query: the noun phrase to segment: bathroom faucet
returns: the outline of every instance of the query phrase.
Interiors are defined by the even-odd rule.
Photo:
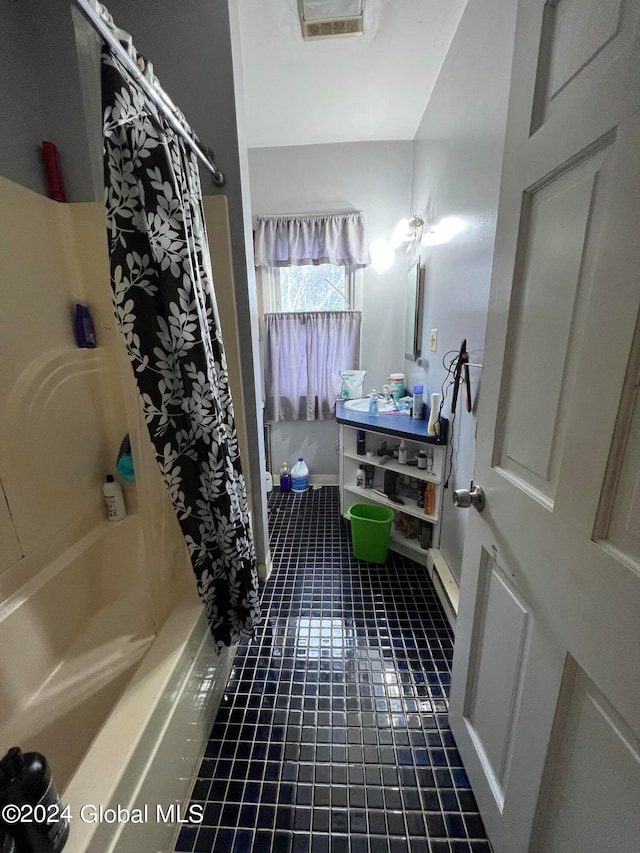
[[[382,386],[382,390],[379,395],[388,403],[392,404],[396,402],[393,396],[392,391],[389,385],[386,384]]]

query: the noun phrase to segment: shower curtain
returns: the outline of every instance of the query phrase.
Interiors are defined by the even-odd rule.
[[[142,90],[132,81],[113,54],[105,47],[102,57],[104,158],[108,235],[114,308],[131,363],[156,457],[186,542],[217,651],[252,633],[259,616],[257,571],[224,352],[214,294],[197,161]]]

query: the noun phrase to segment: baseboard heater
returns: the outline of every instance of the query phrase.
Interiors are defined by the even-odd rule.
[[[457,617],[459,597],[459,586],[448,565],[440,549],[429,549],[426,566],[448,620],[454,633]]]

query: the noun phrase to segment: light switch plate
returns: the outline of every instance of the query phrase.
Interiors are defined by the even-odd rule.
[[[438,333],[438,329],[432,329],[430,336],[430,352],[437,352]]]

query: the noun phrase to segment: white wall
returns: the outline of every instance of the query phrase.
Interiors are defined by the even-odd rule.
[[[352,143],[249,149],[250,183],[253,215],[363,210],[370,244],[382,239],[388,240],[398,220],[407,215],[410,207],[412,142],[388,142]],[[404,289],[407,270],[407,256],[399,252],[391,268],[381,274],[372,267],[364,269],[361,368],[366,369],[365,390],[381,386],[390,372],[402,370],[403,356]],[[291,462],[303,454],[312,474],[337,476],[338,465],[335,444],[338,434],[335,422],[287,423],[273,425],[273,466],[277,469],[284,460]]]
[[[508,0],[469,0],[414,141],[413,211],[421,212],[429,223],[447,216],[463,217],[467,225],[465,231],[445,245],[422,250],[422,259],[426,266],[426,284],[424,301],[423,350],[430,363],[424,371],[406,362],[407,373],[424,382],[430,392],[438,391],[445,376],[441,357],[449,350],[458,350],[462,337],[466,337],[471,363],[482,363],[502,160],[515,21],[515,4]],[[451,494],[454,488],[468,488],[474,470],[475,452],[475,413],[467,413],[463,403],[457,409],[454,437],[453,475],[445,495],[441,547],[454,574],[459,578],[468,511],[453,508]],[[474,405],[480,390],[480,369],[470,368]],[[438,349],[436,354],[429,353],[429,335],[432,328],[438,328]],[[451,391],[443,414],[448,414]]]

